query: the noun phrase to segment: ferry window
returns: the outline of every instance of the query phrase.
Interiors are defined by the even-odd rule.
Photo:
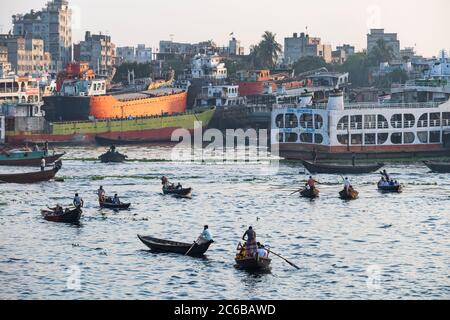
[[[376,134],[366,134],[365,133],[364,138],[365,145],[375,145],[376,143]]]
[[[300,118],[300,124],[302,128],[312,129],[313,127],[313,119],[312,114],[306,113],[304,114],[302,114]]]
[[[367,129],[376,129],[376,122],[377,116],[375,115],[365,115],[364,118],[364,128]]]
[[[418,138],[421,143],[428,143],[428,132],[426,131],[422,131],[424,132],[418,132],[417,134]]]
[[[444,112],[442,115],[443,121],[442,125],[445,126],[450,126],[450,112]]]
[[[425,114],[421,115],[421,116],[418,121],[418,127],[428,127],[428,114]]]
[[[391,126],[394,128],[402,128],[402,114],[394,114],[391,118]]]
[[[284,134],[282,133],[278,133],[276,136],[276,140],[280,143],[282,143],[284,140]]]
[[[314,125],[315,129],[321,129],[323,126],[323,119],[321,115],[316,114],[315,116],[314,114]]]
[[[296,115],[291,113],[287,114],[286,113],[285,120],[285,127],[288,128],[297,128],[298,126],[298,120]]]
[[[415,126],[415,118],[413,114],[404,114],[404,128],[411,128]]]
[[[287,133],[286,136],[286,142],[292,142],[290,143],[297,142],[298,138],[298,134],[296,133]]]
[[[348,128],[349,117],[347,116],[343,117],[339,120],[337,127],[338,130],[347,130]]]
[[[337,135],[338,142],[343,145],[348,145],[349,141],[349,135],[347,134],[343,134],[345,135]]]
[[[389,135],[388,133],[379,133],[377,134],[378,144],[380,145],[385,144],[387,142]]]
[[[279,114],[276,118],[276,124],[278,128],[284,128],[284,116],[283,114]]]
[[[322,144],[324,139],[323,140],[323,136],[320,134],[315,134],[314,137],[314,142],[317,144]]]
[[[430,113],[430,127],[439,127],[441,126],[440,121],[440,113]],[[431,136],[430,139],[431,141]]]
[[[391,136],[391,143],[394,144],[402,144],[402,133],[400,132],[396,132],[398,133],[393,133]]]
[[[439,131],[431,131],[430,134],[429,142],[432,143],[440,143],[441,141],[441,132]]]
[[[313,143],[313,135],[310,133],[302,133],[300,136],[300,138],[301,142],[306,143]]]
[[[362,134],[355,134],[351,135],[351,144],[354,145],[362,145]]]
[[[358,130],[362,129],[362,115],[355,115],[350,117],[351,129],[354,130]]]
[[[405,134],[404,132],[404,143],[406,144],[410,144],[414,143],[415,139],[415,137],[414,133],[410,132],[406,132]]]

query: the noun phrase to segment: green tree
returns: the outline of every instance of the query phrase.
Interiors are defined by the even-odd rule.
[[[364,53],[357,53],[352,55],[344,62],[342,66],[340,66],[339,71],[344,72],[349,72],[349,80],[353,87],[363,87],[369,85],[369,80],[370,64],[367,55]]]
[[[392,46],[389,46],[383,39],[379,39],[377,42],[376,46],[372,49],[369,55],[369,60],[372,66],[377,66],[381,63],[386,62],[390,63],[394,58],[394,52]]]
[[[317,69],[324,67],[328,69],[330,67],[325,61],[322,57],[306,56],[308,57],[303,57],[298,60],[294,65],[295,74],[299,74]]]
[[[282,46],[276,40],[276,34],[269,31],[265,31],[262,37],[262,41],[258,44],[258,55],[261,66],[265,68],[272,69],[274,68],[282,51]]]

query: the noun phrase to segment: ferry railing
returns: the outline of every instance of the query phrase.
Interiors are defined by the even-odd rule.
[[[367,103],[348,104],[344,105],[344,110],[351,110],[374,109],[408,109],[431,108],[437,108],[441,103],[437,102],[417,103],[383,103],[381,104],[377,103],[369,102]],[[275,104],[272,109],[289,109],[287,108],[300,109],[300,105],[293,104],[279,105]],[[323,103],[324,104],[319,104],[303,107],[301,109],[309,109],[326,110],[329,104]]]

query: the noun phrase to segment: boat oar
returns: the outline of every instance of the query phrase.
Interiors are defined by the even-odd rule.
[[[302,191],[304,190],[302,189],[300,189],[290,194],[291,195],[293,195]]]
[[[297,269],[300,269],[300,267],[299,267],[285,258],[278,254],[268,249],[265,249],[270,253],[271,253],[276,256],[280,258],[292,266]]]
[[[195,240],[193,244],[187,252],[186,252],[185,256],[187,256],[192,250],[196,244]]]

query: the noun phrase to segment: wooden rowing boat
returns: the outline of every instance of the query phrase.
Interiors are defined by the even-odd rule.
[[[127,156],[122,154],[118,152],[111,152],[109,151],[104,154],[102,154],[99,158],[102,163],[121,163],[125,161],[127,157]]]
[[[243,269],[249,271],[266,271],[270,269],[270,265],[272,260],[268,258],[254,257],[244,257],[246,258],[236,257],[235,260],[236,264],[239,269]]]
[[[76,208],[71,210],[66,209],[66,210],[67,211],[62,214],[56,214],[55,211],[46,210],[42,210],[41,213],[44,219],[48,221],[54,222],[65,223],[78,223],[80,219],[82,214],[82,210],[78,208]]]
[[[61,162],[57,163],[53,169],[44,171],[37,171],[29,173],[7,174],[0,174],[0,182],[7,183],[28,184],[32,183],[45,182],[53,179],[61,168]]]
[[[130,208],[131,204],[132,203],[125,203],[115,204],[111,202],[107,201],[103,202],[99,201],[100,207],[102,208],[116,210],[127,210]]]
[[[179,197],[190,197],[192,194],[193,189],[191,188],[185,188],[180,189],[169,187],[170,188],[163,187],[163,193],[166,195],[171,195]]]
[[[381,163],[371,165],[359,165],[355,166],[349,165],[345,165],[323,164],[313,163],[306,161],[302,161],[303,165],[310,173],[317,174],[366,174],[378,171],[380,169],[385,165]]]
[[[424,164],[432,171],[438,173],[450,173],[450,163],[448,162],[438,162],[428,161],[424,161]]]
[[[167,252],[181,254],[185,255],[187,252],[189,256],[198,257],[203,256],[209,248],[214,241],[210,241],[206,243],[202,244],[195,244],[193,247],[193,243],[184,243],[165,240],[149,237],[138,235],[138,238],[149,248],[153,251],[158,252]]]
[[[347,190],[342,190],[339,194],[340,199],[345,200],[356,200],[359,196],[359,192],[353,189],[352,189],[348,191],[350,192],[345,191]]]
[[[0,166],[22,166],[24,167],[29,166],[38,167],[40,166],[42,157],[44,157],[46,164],[52,164],[56,162],[65,155],[64,153],[60,154],[46,155],[44,151],[17,151],[15,152],[2,152],[0,155]]]
[[[403,190],[403,186],[401,185],[393,185],[385,186],[380,183],[378,185],[378,190],[382,192],[389,193],[401,193]]]
[[[305,188],[300,192],[301,197],[305,198],[314,199],[319,197],[320,191],[316,188],[313,189],[313,190]]]

